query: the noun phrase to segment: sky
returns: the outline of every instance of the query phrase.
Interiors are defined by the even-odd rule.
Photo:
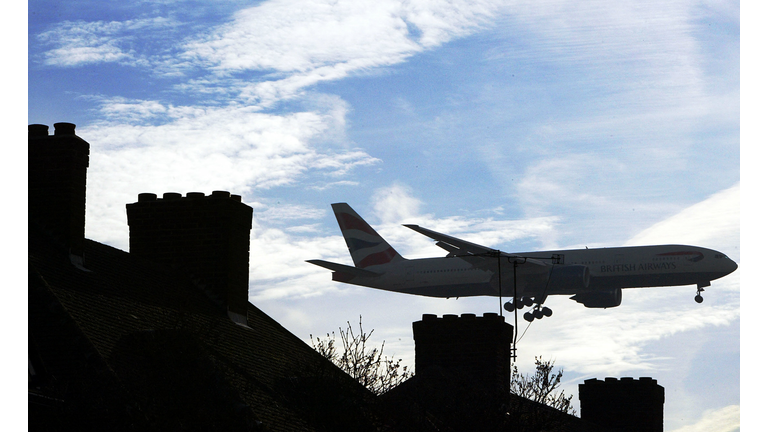
[[[250,301],[308,343],[310,334],[324,335],[360,318],[387,353],[413,365],[412,323],[423,315],[498,312],[498,298],[432,299],[333,283],[329,272],[303,261],[319,259],[352,264],[329,204],[346,201],[406,258],[440,257],[445,251],[401,224],[412,223],[511,253],[547,249],[678,243],[715,248],[741,264],[741,143],[741,3],[733,1],[608,1],[292,0],[245,1],[151,0],[113,2],[29,0],[27,14],[27,124],[76,123],[78,135],[90,143],[85,236],[128,251],[125,204],[135,202],[139,193],[231,191],[254,209],[250,256]],[[625,291],[620,308],[590,310],[564,297],[547,299],[554,316],[520,327],[517,365],[524,374],[534,372],[534,355],[553,360],[564,370],[564,389],[578,400],[578,384],[589,378],[653,376],[666,390],[665,431],[740,431],[741,405],[741,269],[706,288],[704,304],[694,303],[695,286]]]

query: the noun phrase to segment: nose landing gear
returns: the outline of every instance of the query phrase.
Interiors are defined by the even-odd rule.
[[[704,290],[705,292],[704,287],[710,286],[710,282],[704,282],[697,284],[697,293],[694,299],[697,303],[701,303],[703,302],[703,298],[701,294]]]

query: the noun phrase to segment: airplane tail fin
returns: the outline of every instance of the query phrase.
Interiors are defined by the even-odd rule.
[[[364,220],[346,203],[334,203],[332,207],[356,268],[363,268],[404,260],[402,256],[398,253]]]

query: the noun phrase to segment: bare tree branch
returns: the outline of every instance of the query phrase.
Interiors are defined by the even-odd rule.
[[[560,384],[563,373],[561,368],[557,373],[552,373],[554,366],[554,360],[542,361],[541,356],[535,357],[536,371],[533,376],[525,375],[520,374],[516,365],[513,366],[510,389],[511,393],[552,407],[561,411],[572,415],[576,414],[575,408],[571,407],[571,401],[574,395],[566,396],[564,391],[556,392]]]
[[[335,343],[336,333],[327,334],[325,339],[310,337],[313,348],[330,361],[377,395],[385,393],[414,375],[406,366],[401,366],[402,359],[396,359],[384,356],[384,341],[379,348],[367,348],[373,331],[366,332],[363,328],[361,315],[358,324],[359,332],[356,332],[348,321],[346,329],[339,328],[341,341],[341,348],[339,352]]]

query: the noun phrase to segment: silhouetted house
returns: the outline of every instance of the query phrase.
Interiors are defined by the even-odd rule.
[[[249,240],[253,210],[230,192],[139,194],[137,202],[126,205],[130,236],[130,253],[85,238],[85,192],[90,145],[75,134],[75,125],[57,122],[53,136],[45,125],[29,125],[28,286],[29,430],[71,430],[362,431],[604,431],[624,427],[613,419],[616,413],[634,419],[650,411],[654,422],[663,415],[663,389],[643,379],[637,382],[588,380],[582,387],[583,420],[509,393],[512,327],[496,314],[452,316],[426,315],[413,325],[416,348],[416,376],[378,398],[248,301]],[[636,405],[638,398],[654,397],[651,405]]]
[[[227,192],[154,195],[141,193],[137,202],[126,205],[130,230],[130,253],[84,238],[85,184],[90,145],[75,135],[75,125],[57,122],[53,136],[45,125],[29,125],[29,195],[28,266],[29,430],[211,430],[300,431],[386,430],[375,396],[248,301],[248,259],[252,209]]]

